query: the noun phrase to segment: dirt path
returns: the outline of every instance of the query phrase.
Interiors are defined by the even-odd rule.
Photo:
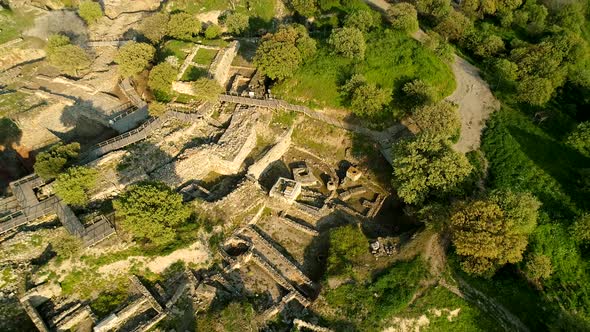
[[[446,99],[459,105],[459,110],[462,125],[460,138],[454,147],[457,151],[465,153],[479,148],[481,141],[481,133],[487,120],[492,112],[499,109],[500,105],[491,92],[488,85],[481,77],[478,69],[459,56],[455,55],[452,67],[457,85],[456,90]],[[384,12],[389,8],[390,4],[384,0],[364,0],[370,5]],[[421,30],[417,30],[412,36],[415,40],[422,41],[426,34]]]

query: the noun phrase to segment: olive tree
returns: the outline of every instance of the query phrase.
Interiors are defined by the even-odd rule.
[[[154,44],[158,43],[167,35],[168,31],[168,23],[170,19],[170,15],[164,12],[159,12],[159,13],[149,16],[143,19],[139,28],[139,31]]]
[[[386,105],[391,101],[391,92],[385,89],[379,88],[376,84],[367,82],[367,81],[361,74],[354,74],[341,89],[345,96],[349,101],[352,112],[360,116],[375,116]]]
[[[366,48],[366,42],[363,34],[358,28],[346,27],[345,28],[337,29],[333,31],[328,41],[329,44],[333,47],[335,52],[344,56],[345,57],[360,60],[364,59]]]
[[[89,191],[93,189],[96,183],[98,172],[94,169],[83,167],[71,167],[66,172],[59,175],[58,176],[55,183],[54,188],[56,195],[62,199],[67,204],[82,207],[87,205],[89,200]]]
[[[162,101],[168,101],[171,93],[172,83],[176,78],[178,74],[178,70],[173,67],[172,65],[167,62],[164,62],[157,65],[152,68],[149,74],[148,82],[148,86],[154,94],[157,100]]]
[[[240,35],[241,34],[248,29],[249,25],[249,16],[241,13],[230,13],[226,18],[224,24],[226,26],[228,33],[236,35]]]
[[[78,15],[89,25],[96,23],[103,15],[102,9],[99,3],[89,0],[85,0],[80,3],[78,9]]]
[[[59,69],[64,73],[75,76],[78,75],[79,71],[86,69],[90,66],[91,62],[90,58],[82,48],[76,45],[71,45],[69,37],[62,35],[53,35],[49,37],[45,48],[48,62]]]
[[[175,229],[186,221],[191,214],[191,209],[187,206],[183,204],[182,196],[162,183],[146,182],[131,186],[113,202],[117,214],[122,217],[121,226],[137,239],[158,245],[163,245],[172,242],[176,237]]]
[[[255,55],[254,62],[259,70],[272,79],[284,79],[292,76],[295,71],[308,59],[314,55],[316,51],[316,43],[313,39],[309,37],[307,30],[302,25],[287,25],[279,28],[277,32],[263,36]]]
[[[72,143],[64,146],[62,143],[58,143],[50,148],[49,150],[39,153],[36,157],[34,168],[36,174],[45,180],[50,180],[55,178],[68,166],[72,165],[78,158],[80,150],[80,143]]]
[[[124,77],[130,77],[138,74],[147,68],[155,53],[155,48],[147,43],[138,43],[132,41],[120,48],[115,58],[115,62],[119,65],[119,72]]]
[[[394,29],[410,33],[417,31],[419,27],[418,22],[417,12],[415,8],[412,4],[402,2],[392,5],[387,11],[388,16]]]
[[[198,34],[201,30],[201,22],[190,14],[181,12],[181,13],[172,14],[168,23],[168,30],[167,34],[171,37],[183,40],[188,40]]]
[[[439,136],[428,133],[420,133],[414,137],[403,139],[394,144],[392,149],[393,179],[393,184],[400,198],[408,204],[420,204],[432,193],[446,193],[456,188],[472,172],[472,167],[465,156],[453,150],[449,141]]]
[[[458,106],[447,101],[443,101],[439,103],[427,105],[420,107],[414,111],[412,118],[421,131],[435,136],[439,136],[448,139],[455,137],[458,137],[461,127],[461,123],[458,111]]]

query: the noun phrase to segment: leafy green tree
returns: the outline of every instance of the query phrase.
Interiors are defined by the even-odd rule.
[[[347,15],[343,26],[348,27],[355,28],[365,33],[373,29],[379,27],[381,18],[378,13],[372,10],[368,9],[363,9],[354,11]]]
[[[461,13],[455,10],[451,10],[449,14],[445,16],[439,24],[435,27],[435,31],[448,40],[457,41],[461,39],[473,28],[473,24],[470,19]]]
[[[475,45],[474,53],[479,56],[485,58],[499,54],[505,50],[505,45],[503,41],[499,36],[495,35],[487,35],[479,40],[476,46]]]
[[[318,4],[319,8],[323,11],[327,11],[334,8],[338,8],[341,5],[340,0],[318,0]]]
[[[581,31],[581,29],[585,23],[585,10],[584,5],[580,2],[574,2],[572,3],[566,3],[561,6],[560,7],[555,15],[555,23],[560,26],[569,30],[576,33]]]
[[[524,29],[526,29],[528,33],[533,34],[540,34],[544,30],[546,23],[546,19],[548,15],[548,11],[546,7],[541,4],[537,4],[536,0],[526,0],[524,6],[515,12],[514,18],[514,22],[519,26]]]
[[[47,59],[50,64],[56,67],[66,74],[77,76],[79,71],[86,69],[90,66],[91,60],[84,50],[79,46],[70,44],[70,40],[67,36],[59,35],[50,35],[45,49],[47,54]]]
[[[430,104],[436,102],[436,92],[433,87],[428,84],[420,79],[416,79],[405,84],[402,89],[405,95],[405,99],[407,100],[410,107],[415,107]]]
[[[411,3],[413,4],[420,15],[427,16],[435,20],[436,21],[444,17],[449,14],[453,10],[450,4],[450,0],[412,0]]]
[[[493,62],[493,71],[498,78],[503,81],[508,83],[515,82],[518,78],[518,66],[513,62],[507,59],[499,59]]]
[[[157,100],[162,101],[168,101],[172,92],[172,82],[175,81],[179,71],[167,62],[163,62],[153,67],[149,74],[148,82],[148,86],[153,92]]]
[[[552,83],[549,79],[540,77],[531,76],[527,76],[520,81],[517,86],[517,96],[520,101],[533,105],[537,105],[539,106],[543,105],[551,99],[554,89]]]
[[[70,167],[65,173],[61,173],[56,179],[54,187],[55,192],[66,204],[76,206],[83,207],[87,205],[89,200],[89,191],[95,187],[98,175],[98,171],[97,170],[85,167]]]
[[[590,214],[585,214],[579,217],[578,217],[571,227],[571,232],[573,236],[577,241],[582,243],[587,242],[585,243],[590,243]]]
[[[230,13],[226,18],[224,24],[226,26],[228,33],[236,35],[240,35],[249,28],[249,16],[241,13]]]
[[[89,25],[96,23],[103,15],[102,9],[99,3],[91,0],[85,0],[80,2],[78,9],[78,15]]]
[[[222,31],[220,26],[215,24],[210,24],[205,31],[205,37],[208,39],[213,39],[217,38],[221,35]]]
[[[391,102],[391,92],[385,89],[380,88],[372,83],[368,83],[363,76],[359,74],[355,74],[351,78],[342,88],[343,93],[349,101],[352,111],[359,116],[375,116],[383,107]]]
[[[183,40],[189,40],[196,35],[201,31],[201,22],[190,14],[181,12],[181,13],[172,14],[168,23],[168,35],[171,37]]]
[[[468,273],[488,277],[493,275],[497,269],[508,263],[518,263],[523,259],[522,255],[528,243],[528,236],[534,229],[536,225],[537,210],[540,204],[531,194],[497,193],[491,198],[459,203],[454,208],[451,217],[451,226],[454,244],[456,251],[462,258],[461,268]],[[524,198],[525,202],[520,202],[517,198]]]
[[[36,157],[34,168],[36,174],[45,180],[50,180],[56,178],[68,166],[73,164],[78,158],[80,150],[80,143],[72,143],[64,146],[61,142],[51,147],[48,151],[39,153]]]
[[[124,77],[130,77],[138,74],[147,68],[155,53],[155,48],[149,44],[133,42],[129,42],[120,48],[116,57],[115,56],[115,61],[119,66],[119,72]]]
[[[290,0],[291,4],[291,5],[296,12],[305,17],[311,17],[315,16],[318,12],[318,7],[317,0]]]
[[[413,113],[412,118],[421,131],[433,136],[439,136],[446,139],[449,139],[453,137],[458,137],[461,127],[461,123],[457,109],[458,109],[457,105],[451,103],[447,101],[443,101],[439,103],[426,105],[418,108]]]
[[[590,157],[590,121],[586,121],[579,124],[573,132],[567,137],[566,142],[567,144],[577,150],[581,154],[587,157]]]
[[[408,204],[420,204],[432,193],[445,193],[454,189],[470,174],[472,167],[465,156],[454,151],[446,139],[426,133],[421,133],[414,137],[401,140],[394,144],[392,153],[393,175],[393,183],[400,198]]]
[[[170,17],[168,13],[163,12],[159,12],[155,14],[147,17],[142,20],[139,29],[140,32],[154,44],[158,43],[167,35],[168,31],[168,24]]]
[[[412,4],[408,3],[401,2],[393,5],[387,10],[387,13],[394,29],[410,33],[417,31],[419,27],[418,22],[417,12],[415,8]]]
[[[535,281],[538,281],[542,279],[547,279],[551,276],[552,272],[552,266],[550,257],[543,255],[530,255],[527,259],[525,264],[524,271],[528,278]]]
[[[164,245],[171,242],[175,239],[175,228],[186,222],[191,214],[191,209],[187,206],[183,204],[182,196],[165,185],[161,183],[146,182],[131,186],[113,202],[116,211],[122,218],[121,226],[128,232],[132,234],[135,238],[158,245]]]
[[[292,76],[297,69],[308,59],[312,57],[316,51],[316,44],[314,40],[310,38],[306,29],[300,25],[289,25],[287,26],[281,26],[276,33],[263,36],[259,47],[258,47],[254,61],[258,69],[271,79],[277,79],[281,80]]]
[[[202,77],[193,82],[193,89],[196,99],[202,101],[214,101],[218,99],[219,95],[224,92],[224,89],[214,80]]]
[[[361,60],[364,59],[366,48],[366,42],[363,33],[359,29],[355,28],[345,27],[346,28],[337,29],[333,31],[328,41],[329,44],[334,48],[335,52],[349,58]]]

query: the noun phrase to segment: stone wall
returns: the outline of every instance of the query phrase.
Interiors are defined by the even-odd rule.
[[[286,132],[272,148],[261,158],[248,168],[248,174],[257,179],[266,171],[269,165],[275,161],[280,159],[288,150],[291,145],[291,139],[293,128],[292,128],[287,132]]]
[[[230,68],[234,58],[237,54],[239,47],[239,41],[232,41],[229,46],[225,49],[220,51],[215,58],[210,68],[210,72],[212,76],[221,86],[225,87],[228,81],[229,77]]]

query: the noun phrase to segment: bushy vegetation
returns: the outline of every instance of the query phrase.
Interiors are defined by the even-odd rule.
[[[196,328],[200,331],[230,332],[255,331],[259,329],[259,326],[255,316],[255,311],[251,304],[246,302],[238,302],[234,301],[219,310],[211,310],[203,315],[198,315],[196,321]]]
[[[290,25],[288,26],[281,26],[277,32],[273,34],[268,34],[263,37],[257,50],[254,61],[258,69],[272,79],[276,79],[281,80],[292,76],[297,69],[316,52],[316,44],[314,40],[310,38],[306,29],[300,25]]]
[[[187,13],[180,12],[171,15],[167,27],[167,35],[173,38],[184,40],[189,40],[200,32],[202,27],[201,22],[192,15]]]
[[[116,57],[115,56],[115,61],[119,66],[119,73],[124,77],[130,77],[138,74],[147,68],[154,56],[155,52],[155,48],[149,44],[143,43],[138,43],[133,41],[126,44],[120,48]]]
[[[70,166],[77,161],[80,150],[80,143],[73,143],[65,145],[58,143],[50,148],[48,151],[41,152],[36,156],[36,160],[34,166],[35,173],[42,178],[46,180],[50,180],[55,178],[64,171],[66,167]]]
[[[191,209],[187,206],[183,205],[182,196],[165,185],[161,183],[146,182],[131,186],[113,202],[117,214],[122,218],[121,222],[121,226],[135,238],[144,241],[158,245],[164,245],[173,241],[176,237],[176,233],[175,229],[182,225],[188,219],[191,214]]]
[[[374,84],[381,88],[386,89],[393,98],[392,103],[381,109],[373,118],[377,121],[390,121],[400,114],[400,108],[404,108],[403,115],[407,111],[404,94],[402,88],[405,83],[413,79],[420,79],[434,89],[435,101],[448,95],[454,90],[455,82],[450,68],[433,53],[414,40],[401,33],[388,30],[375,30],[367,35],[367,48],[365,54],[365,61],[356,64],[354,60],[332,54],[330,46],[321,42],[316,56],[310,60],[294,73],[293,77],[275,85],[273,92],[282,98],[316,107],[339,108],[352,109],[346,95],[341,93],[343,85],[355,74],[362,74],[370,84]]]
[[[90,66],[91,62],[90,58],[82,48],[76,45],[71,45],[69,37],[62,35],[50,35],[47,44],[45,48],[48,62],[59,69],[64,73],[75,76],[77,76],[81,70],[87,69]]]
[[[361,30],[351,27],[340,28],[333,31],[327,43],[332,46],[335,52],[347,58],[358,60],[363,60],[365,56],[366,46],[364,36]]]
[[[155,14],[147,17],[143,19],[139,28],[139,31],[154,44],[158,43],[167,35],[168,31],[168,24],[170,17],[168,13],[163,12],[159,12]]]
[[[85,0],[80,2],[78,9],[78,15],[89,25],[96,23],[103,15],[102,9],[100,3],[89,0]]]
[[[386,270],[371,282],[366,284],[350,283],[342,285],[328,291],[325,297],[327,302],[335,311],[335,320],[344,320],[350,322],[359,330],[383,330],[387,318],[391,317],[405,308],[420,284],[421,280],[427,276],[427,272],[421,259],[417,258],[409,262],[399,262]]]
[[[148,80],[148,85],[151,90],[158,101],[165,102],[171,100],[172,88],[172,82],[175,81],[179,71],[167,62],[162,62],[151,69]]]
[[[81,167],[71,167],[65,172],[58,175],[54,187],[55,193],[67,204],[80,207],[83,207],[87,205],[89,200],[89,191],[94,188],[98,175],[98,171],[90,168],[79,166]]]

